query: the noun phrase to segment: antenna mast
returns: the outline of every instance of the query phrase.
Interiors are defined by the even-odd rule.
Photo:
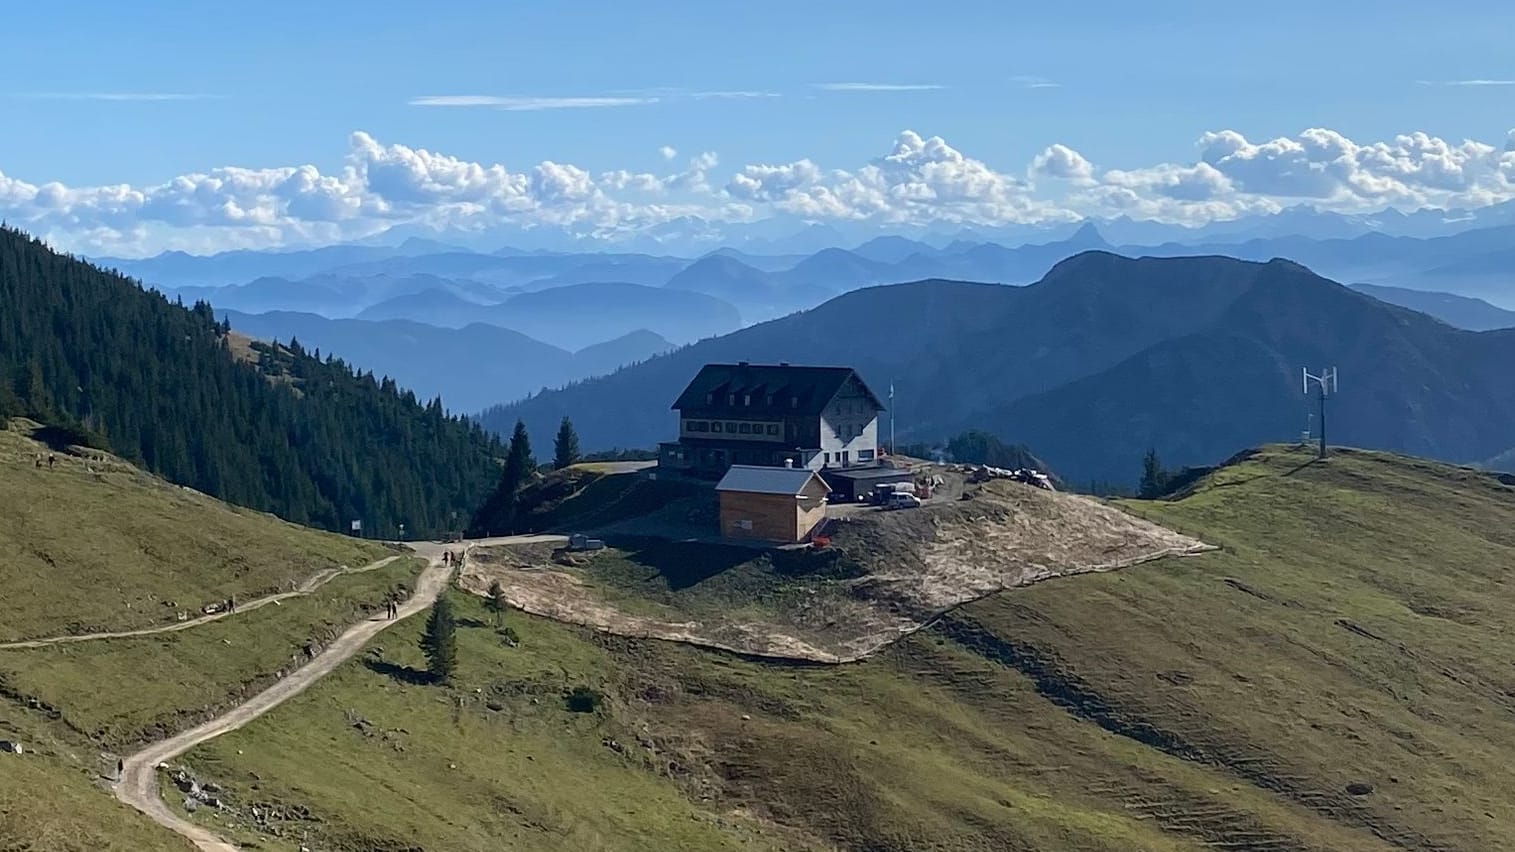
[[[1319,437],[1318,458],[1323,459],[1327,456],[1326,419],[1325,413],[1327,396],[1338,392],[1337,370],[1334,366],[1323,371],[1319,376],[1310,374],[1307,369],[1302,369],[1303,379],[1303,391],[1307,397],[1310,392],[1310,388],[1312,381],[1318,386],[1319,419]]]
[[[895,408],[894,404],[895,392],[892,379],[889,390],[890,439],[889,444],[889,453],[892,457],[896,453],[895,432]]]

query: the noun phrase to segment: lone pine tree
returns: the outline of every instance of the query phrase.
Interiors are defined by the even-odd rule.
[[[488,598],[485,605],[492,611],[495,626],[499,627],[508,604],[504,590],[499,580],[494,580],[488,590]]]
[[[554,442],[554,467],[558,469],[565,468],[579,461],[581,456],[579,440],[570,418],[566,416],[561,421],[560,427]]]
[[[518,496],[521,489],[528,481],[535,464],[531,454],[530,441],[524,423],[518,420],[515,426],[499,481],[495,490],[474,515],[471,532],[475,535],[482,536],[509,534],[515,529]]]
[[[433,605],[419,646],[428,659],[428,670],[436,683],[448,683],[455,671],[457,663],[456,620],[449,600],[444,596]]]

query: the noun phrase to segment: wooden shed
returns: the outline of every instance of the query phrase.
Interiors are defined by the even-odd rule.
[[[733,465],[716,487],[719,496],[721,533],[724,537],[791,543],[803,541],[824,520],[830,487],[813,471],[803,468]]]

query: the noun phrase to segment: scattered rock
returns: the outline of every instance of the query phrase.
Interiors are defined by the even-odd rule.
[[[1374,792],[1374,785],[1364,782],[1352,782],[1347,785],[1345,789],[1348,794],[1355,796],[1365,796]]]
[[[497,701],[488,700],[485,705],[487,709],[496,712],[502,712],[505,708],[503,704]]]
[[[748,714],[742,714],[741,719],[744,721],[750,721],[752,717]]]
[[[195,799],[186,797],[183,802],[183,807],[186,812],[193,813],[198,809],[199,804]]]

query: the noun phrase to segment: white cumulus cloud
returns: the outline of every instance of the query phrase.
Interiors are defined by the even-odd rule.
[[[1103,169],[1071,145],[1049,144],[1028,162],[995,165],[938,137],[905,130],[875,157],[838,165],[807,158],[775,163],[723,164],[714,152],[703,152],[675,165],[681,154],[670,145],[658,150],[665,170],[591,169],[555,159],[534,163],[481,162],[354,132],[339,167],[323,171],[315,166],[225,167],[183,174],[157,184],[79,186],[0,173],[0,217],[74,251],[139,254],[171,248],[199,251],[309,244],[362,237],[404,223],[476,230],[505,226],[566,228],[579,236],[612,238],[674,221],[744,221],[771,216],[901,225],[940,222],[993,225],[1118,215],[1194,224],[1281,209],[1299,203],[1344,212],[1480,206],[1515,199],[1515,130],[1496,143],[1447,139],[1419,131],[1377,141],[1356,141],[1330,129],[1311,128],[1292,136],[1253,140],[1231,129],[1204,133],[1187,159]]]

